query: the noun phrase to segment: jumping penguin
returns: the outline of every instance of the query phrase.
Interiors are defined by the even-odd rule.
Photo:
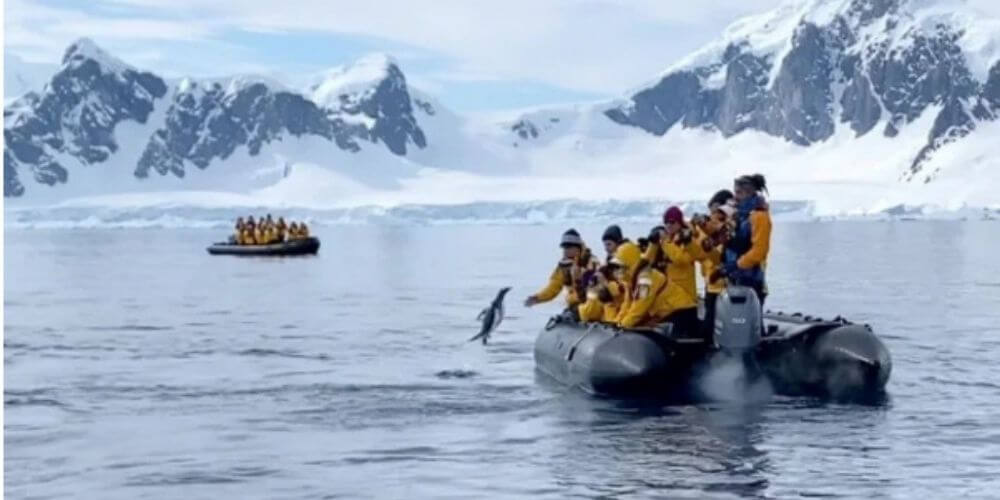
[[[500,325],[504,317],[504,310],[503,301],[506,294],[510,291],[511,287],[505,287],[500,289],[490,306],[482,310],[477,318],[481,323],[481,329],[479,333],[468,340],[473,341],[478,339],[482,339],[482,344],[486,345],[491,333]]]

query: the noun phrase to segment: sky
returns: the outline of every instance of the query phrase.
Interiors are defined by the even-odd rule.
[[[264,74],[296,83],[312,74],[374,52],[386,52],[398,60],[409,82],[460,112],[485,112],[616,97],[651,79],[676,60],[719,35],[728,24],[742,16],[775,7],[781,0],[462,0],[413,1],[409,0],[214,0],[6,0],[5,5],[5,59],[57,65],[65,48],[76,38],[87,36],[128,63],[171,77],[223,76],[238,73]]]

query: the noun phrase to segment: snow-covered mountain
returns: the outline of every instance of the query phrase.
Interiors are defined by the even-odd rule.
[[[438,134],[437,141],[460,149],[465,143],[462,121],[428,97],[412,93],[398,64],[387,56],[370,56],[356,63],[324,73],[305,91],[292,90],[273,80],[249,76],[207,80],[183,79],[174,81],[137,69],[109,54],[88,39],[81,39],[67,48],[60,68],[42,90],[26,94],[5,109],[4,194],[8,197],[26,196],[47,186],[70,186],[69,192],[78,195],[161,186],[157,178],[201,178],[187,183],[170,182],[169,187],[192,189],[202,187],[242,189],[274,182],[274,175],[255,183],[278,160],[340,163],[351,176],[378,184],[420,168],[406,158],[429,146],[425,123]]]
[[[952,207],[998,204],[1000,114],[1000,20],[982,14],[967,0],[791,0],[778,9],[737,21],[718,38],[618,100],[523,111],[498,123],[455,114],[434,98],[410,86],[398,62],[380,54],[314,75],[302,89],[260,77],[170,80],[127,65],[85,39],[72,44],[49,82],[5,108],[4,194],[26,200],[53,199],[150,191],[225,192],[253,196],[256,202],[313,205],[340,205],[537,200],[555,198],[608,199],[697,199],[748,170],[764,172],[782,200],[814,200],[816,213],[877,210],[908,203]]]
[[[624,100],[572,110],[560,109],[529,113],[508,124],[514,142],[547,144],[570,132],[592,137],[608,135],[606,123],[592,115],[599,114],[613,121],[660,137],[679,128],[712,130],[727,138],[753,129],[806,147],[829,140],[841,128],[848,127],[858,138],[872,132],[893,138],[928,112],[933,115],[923,146],[913,151],[902,180],[932,181],[936,172],[924,168],[936,151],[974,132],[981,123],[995,121],[1000,113],[1000,20],[983,16],[962,0],[796,0],[770,12],[740,20],[729,27],[722,37],[667,69],[657,80],[630,93]]]

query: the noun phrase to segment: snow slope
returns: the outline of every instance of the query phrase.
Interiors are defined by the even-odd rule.
[[[380,220],[412,215],[417,220],[460,220],[463,206],[474,220],[495,220],[486,213],[528,221],[576,216],[571,213],[655,216],[646,205],[637,212],[616,211],[622,200],[695,200],[691,208],[742,173],[759,172],[768,176],[772,200],[803,204],[808,217],[876,217],[900,212],[967,214],[1000,207],[999,110],[991,100],[1000,87],[997,17],[978,0],[792,0],[778,9],[737,21],[718,39],[671,66],[657,78],[612,101],[530,109],[495,123],[453,113],[435,98],[409,86],[396,61],[381,53],[316,75],[302,93],[269,80],[241,77],[216,81],[169,81],[166,97],[156,100],[147,124],[125,120],[112,130],[122,147],[111,161],[94,165],[57,154],[70,168],[72,182],[58,188],[34,187],[31,198],[15,201],[22,215],[44,213],[28,206],[57,204],[61,211],[105,206],[120,218],[122,210],[227,210],[234,207],[280,207],[316,213],[337,221]],[[269,95],[302,96],[329,121],[344,124],[356,151],[315,134],[267,136],[258,154],[241,142],[228,157],[217,153],[183,158],[180,176],[160,174],[138,179],[131,173],[165,120],[184,124],[185,95],[202,104],[207,87],[216,83],[226,89],[221,102],[235,101],[263,87]],[[193,144],[212,143],[211,117],[223,111],[193,106],[192,116],[207,115]],[[547,204],[543,216],[526,215],[547,200],[564,200],[558,210]],[[379,121],[392,110],[398,111],[390,123]],[[431,205],[458,207],[432,211]]]

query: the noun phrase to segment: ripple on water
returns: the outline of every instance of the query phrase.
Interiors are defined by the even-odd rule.
[[[133,475],[126,480],[126,485],[136,487],[147,486],[174,486],[204,484],[238,483],[258,478],[277,475],[280,471],[276,469],[252,466],[246,467],[241,466],[215,471],[207,470],[212,467],[206,464],[204,468],[167,473],[161,472]]]
[[[455,369],[457,370],[443,370],[435,373],[435,377],[442,379],[465,379],[474,377],[478,375],[478,372],[470,370]]]
[[[86,327],[85,329],[90,331],[107,332],[114,332],[118,331],[125,332],[140,331],[138,332],[153,331],[167,331],[174,330],[173,326],[157,325],[131,324],[126,324],[124,325],[99,325]]]
[[[290,358],[307,359],[323,361],[327,361],[331,359],[330,355],[323,353],[313,354],[309,354],[288,350],[281,350],[258,348],[252,348],[237,352],[238,356],[267,357],[277,357]]]

